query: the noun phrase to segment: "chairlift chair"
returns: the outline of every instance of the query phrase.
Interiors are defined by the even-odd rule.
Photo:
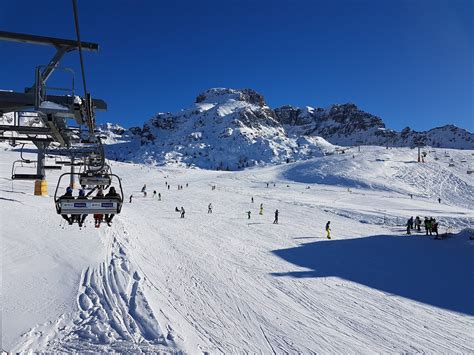
[[[101,174],[86,176],[86,174],[76,173],[69,173],[71,172],[63,174],[59,177],[54,196],[54,200],[57,213],[62,215],[103,214],[120,214],[124,197],[121,179],[115,174]],[[78,199],[71,197],[65,198],[58,195],[58,190],[61,185],[61,181],[65,176],[77,175],[82,186],[83,182],[85,186],[94,186],[91,192],[97,188],[106,189],[110,187],[114,177],[118,182],[118,188],[116,190],[120,197],[120,200],[115,198],[108,198],[92,199],[94,198]]]
[[[11,179],[14,180],[41,180],[45,177],[36,173],[36,166],[37,161],[27,160],[23,159],[21,160],[17,160],[13,162],[12,167],[12,172]],[[30,170],[33,168],[35,169],[35,173],[33,174],[24,172],[18,173],[19,168],[29,168]]]

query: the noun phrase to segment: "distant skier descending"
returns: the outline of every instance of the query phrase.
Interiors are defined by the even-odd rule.
[[[328,221],[325,228],[326,230],[327,235],[327,239],[331,239],[331,232],[330,225],[330,221]]]
[[[185,212],[184,207],[181,207],[180,212],[181,212],[180,217],[180,218],[184,218],[185,216]]]
[[[277,209],[274,214],[275,215],[274,219],[273,224],[278,224],[278,221],[279,213],[278,209]]]
[[[208,215],[209,213],[212,214],[212,210],[213,208],[212,203],[209,203],[208,208]]]

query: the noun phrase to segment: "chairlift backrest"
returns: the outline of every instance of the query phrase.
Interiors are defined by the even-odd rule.
[[[111,185],[111,179],[109,175],[90,175],[92,176],[85,175],[81,175],[79,179],[79,182],[81,186],[107,186]]]
[[[97,198],[87,199],[65,198],[60,198],[57,204],[57,209],[59,214],[116,214],[120,213],[121,207],[121,203],[119,199],[107,198],[103,198],[95,199]]]

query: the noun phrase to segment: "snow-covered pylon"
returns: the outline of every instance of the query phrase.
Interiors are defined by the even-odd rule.
[[[117,228],[114,228],[105,235],[108,242],[106,260],[94,268],[89,266],[82,272],[77,301],[77,310],[72,314],[63,314],[56,321],[52,321],[34,328],[22,336],[23,342],[13,351],[17,352],[34,351],[100,352],[113,350],[123,353],[136,351],[153,352],[160,352],[179,351],[174,341],[174,335],[168,332],[164,333],[147,300],[142,287],[143,278],[132,264],[124,246],[118,239]]]

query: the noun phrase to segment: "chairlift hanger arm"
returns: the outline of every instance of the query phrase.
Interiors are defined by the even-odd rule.
[[[40,45],[51,45],[55,47],[57,51],[53,58],[50,61],[41,74],[43,82],[46,82],[54,70],[65,53],[75,50],[79,48],[91,51],[98,51],[99,47],[98,43],[86,42],[79,42],[72,40],[50,37],[19,33],[0,31],[0,40],[19,42]],[[26,91],[32,90],[32,88],[28,88]]]
[[[78,44],[77,40],[72,40],[52,37],[42,36],[27,34],[17,33],[4,31],[0,31],[0,40],[19,42],[32,44],[45,45],[52,45],[56,47],[67,47],[67,52],[75,50],[78,48]],[[87,42],[80,42],[80,46],[85,50],[92,51],[99,51],[99,46],[97,43]]]

